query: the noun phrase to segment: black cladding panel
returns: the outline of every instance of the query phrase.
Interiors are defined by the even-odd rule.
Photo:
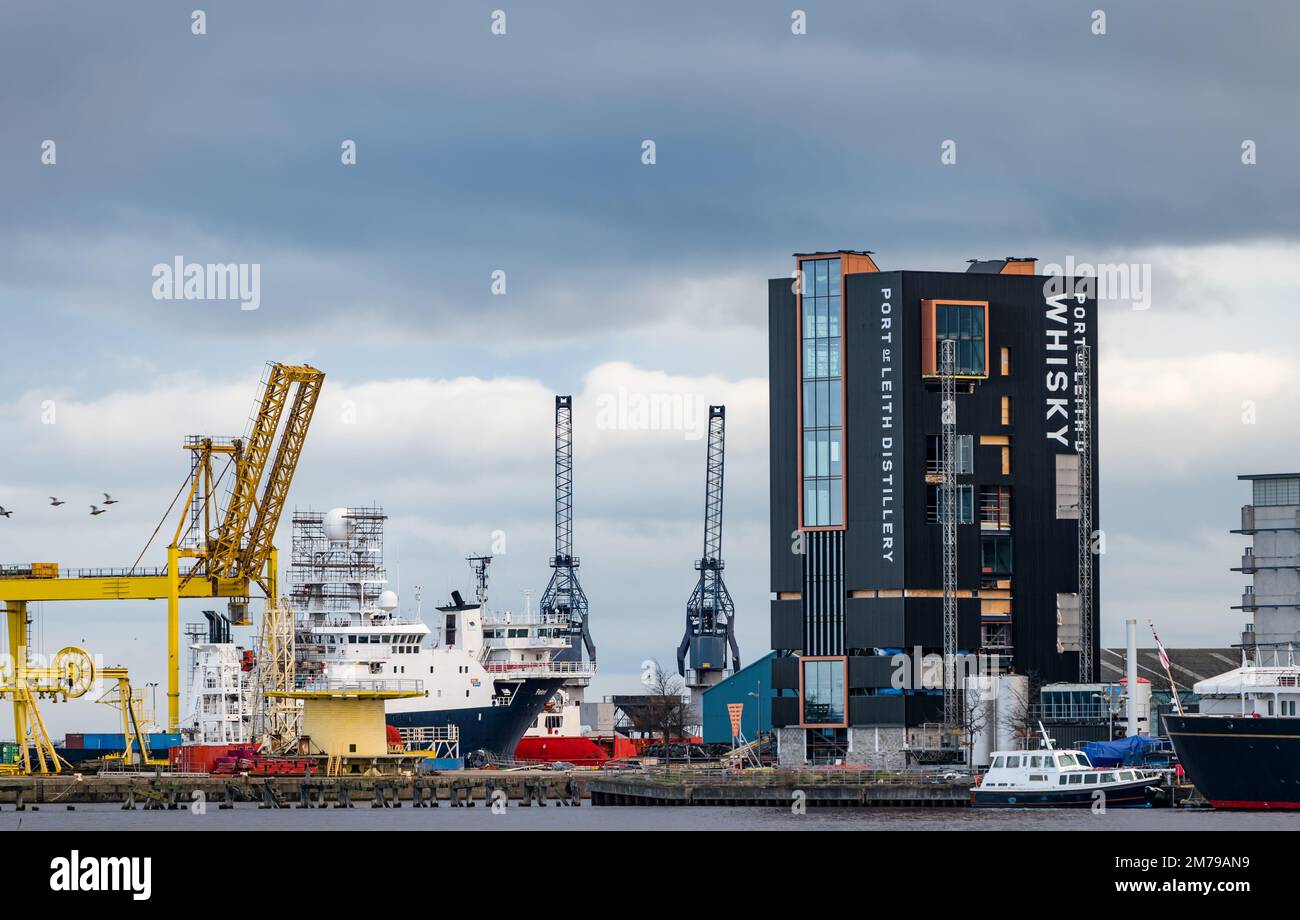
[[[909,492],[916,491],[906,471],[904,448],[907,423],[902,396],[907,376],[908,333],[899,301],[901,273],[891,272],[853,275],[846,277],[844,333],[846,492],[848,502],[845,562],[846,590],[904,588],[907,523],[903,512]]]
[[[792,551],[792,532],[797,529],[798,474],[797,469],[797,363],[798,335],[796,299],[789,278],[769,280],[769,396],[770,576],[772,593],[799,592],[802,588],[802,567],[800,557]]]

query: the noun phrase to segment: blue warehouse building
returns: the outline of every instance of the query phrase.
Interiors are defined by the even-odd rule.
[[[770,733],[772,729],[772,697],[771,663],[776,654],[774,650],[723,681],[705,690],[703,694],[703,742],[708,743],[729,743],[733,740],[727,706],[732,703],[742,703],[744,707],[741,723],[741,730],[747,739],[752,741],[762,733]]]

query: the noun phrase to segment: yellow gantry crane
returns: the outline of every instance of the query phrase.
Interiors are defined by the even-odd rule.
[[[144,724],[143,714],[144,708],[143,692],[132,688],[127,668],[100,668],[95,675],[101,679],[115,682],[115,686],[110,687],[95,702],[112,706],[120,711],[123,740],[123,749],[120,755],[108,755],[113,759],[120,759],[123,764],[133,764],[145,767],[154,764],[167,764],[166,758],[157,761],[151,757],[148,739],[148,731]]]
[[[11,679],[0,683],[0,695],[13,697],[16,737],[24,751],[43,729],[38,716],[33,724],[26,700],[51,695],[30,685],[27,604],[38,601],[168,600],[167,727],[172,732],[179,730],[180,662],[179,602],[183,598],[227,598],[234,625],[249,625],[248,604],[252,584],[268,598],[277,598],[277,553],[272,543],[325,376],[315,367],[270,363],[246,438],[189,437],[182,446],[191,453],[191,469],[176,498],[189,490],[163,569],[85,569],[60,572],[58,565],[46,563],[0,570],[0,596],[6,608],[9,651],[15,663]],[[217,495],[226,475],[232,476],[223,508]],[[227,461],[219,474],[213,468],[222,456]]]
[[[79,647],[67,647],[60,650],[47,665],[34,664],[26,655],[16,656],[6,662],[4,672],[0,679],[0,698],[10,697],[13,704],[16,738],[20,746],[17,767],[23,772],[59,773],[63,763],[57,754],[37,704],[39,698],[57,701],[77,698],[89,691],[94,679],[94,665],[89,653]],[[12,623],[10,634],[12,648]],[[33,760],[37,768],[33,771]]]

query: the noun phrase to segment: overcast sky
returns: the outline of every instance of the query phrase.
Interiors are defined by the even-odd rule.
[[[388,508],[392,571],[408,607],[421,583],[427,604],[470,582],[464,558],[503,531],[507,549],[493,565],[493,606],[521,609],[523,591],[544,589],[551,546],[551,419],[555,392],[575,394],[577,544],[602,670],[597,693],[630,687],[642,659],[672,660],[700,553],[704,451],[692,425],[645,431],[603,424],[596,409],[619,393],[728,404],[725,558],[745,660],[768,650],[765,279],[789,274],[794,250],[873,248],[882,267],[960,271],[975,256],[1151,265],[1151,307],[1103,306],[1099,379],[1103,642],[1120,644],[1125,617],[1155,618],[1167,645],[1229,645],[1240,632],[1237,509],[1249,496],[1236,474],[1300,469],[1293,401],[1300,375],[1300,232],[1296,66],[1300,14],[1283,4],[1168,2],[1106,5],[1105,34],[1093,34],[1097,1],[1040,3],[806,2],[806,35],[792,33],[792,2],[531,3],[506,6],[506,35],[492,35],[492,3],[205,2],[206,35],[191,34],[193,2],[0,3],[0,506],[0,560],[129,566],[143,547],[187,470],[182,436],[241,432],[264,361],[312,362],[329,376],[290,502],[301,508],[377,502]],[[75,641],[131,669],[136,684],[165,680],[165,604],[50,606],[39,612],[38,641],[48,652]],[[228,302],[154,300],[152,267],[175,260],[261,265],[260,309]],[[52,730],[112,726],[113,713],[85,702],[47,708]],[[106,516],[86,513],[104,490],[122,499]],[[341,163],[343,141],[356,142],[356,165]],[[939,161],[946,140],[956,142],[956,165]],[[42,164],[43,141],[55,141],[56,164]],[[506,294],[491,293],[494,271],[505,271]],[[1242,164],[1245,140],[1256,144],[1257,164]],[[655,164],[643,164],[643,141],[655,142]],[[144,562],[162,564],[160,539]]]

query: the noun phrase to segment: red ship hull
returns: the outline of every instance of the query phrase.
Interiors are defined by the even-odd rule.
[[[598,766],[609,760],[636,756],[637,750],[632,741],[619,735],[609,736],[551,736],[524,736],[516,747],[515,758],[520,761],[565,762],[580,766]]]

